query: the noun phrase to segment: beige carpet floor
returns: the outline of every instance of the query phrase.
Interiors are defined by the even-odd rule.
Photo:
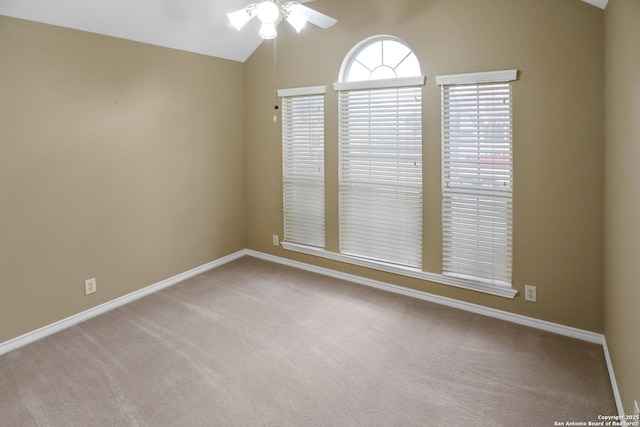
[[[0,357],[0,426],[492,426],[553,426],[555,421],[597,421],[598,415],[613,415],[616,410],[603,353],[600,346],[279,265],[249,257],[238,260]]]

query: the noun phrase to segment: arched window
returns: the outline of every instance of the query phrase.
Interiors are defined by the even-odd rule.
[[[353,48],[343,61],[339,81],[334,88],[339,91],[339,211],[339,228],[340,252],[345,255],[385,263],[420,269],[422,264],[422,88],[425,82],[416,56],[406,43],[392,36],[376,36],[363,41]]]
[[[340,81],[350,82],[409,77],[416,77],[421,75],[420,65],[416,56],[408,45],[398,38],[391,36],[376,36],[365,40],[353,48],[344,61],[340,76]]]

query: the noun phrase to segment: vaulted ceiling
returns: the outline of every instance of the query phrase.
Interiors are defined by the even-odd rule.
[[[258,22],[249,22],[246,30],[239,32],[229,25],[226,14],[244,7],[256,0],[83,0],[0,0],[0,15],[4,15],[39,22],[86,31],[176,49],[243,62],[247,60],[263,40],[258,35]],[[608,0],[581,0],[604,10]],[[320,2],[312,6],[322,12]],[[313,0],[298,0],[299,4]]]

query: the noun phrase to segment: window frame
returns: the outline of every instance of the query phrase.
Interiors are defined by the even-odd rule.
[[[387,81],[393,81],[407,78],[406,76],[387,79],[378,79],[358,80],[351,81],[348,79],[350,70],[352,65],[357,59],[362,52],[371,46],[379,42],[383,43],[387,41],[398,43],[406,47],[411,55],[418,61],[414,51],[408,44],[401,39],[397,37],[389,35],[375,35],[360,42],[353,47],[345,57],[340,69],[338,83],[362,83],[365,85],[368,83],[374,82],[382,80]],[[420,67],[418,62],[418,70],[415,76],[420,76],[421,72]]]
[[[326,243],[325,184],[324,155],[325,100],[326,86],[316,86],[277,90],[282,100],[282,138],[283,242],[307,245],[311,247],[324,248]],[[307,102],[310,108],[321,108],[319,115],[304,109]],[[294,149],[294,144],[304,143],[305,147],[301,150]],[[317,119],[320,123],[304,123],[309,118]],[[318,168],[318,173],[310,173],[310,169]],[[295,112],[302,113],[302,117],[294,117]]]
[[[341,67],[340,82],[334,84],[334,89],[339,92],[338,136],[339,160],[339,250],[342,254],[375,262],[421,269],[422,265],[423,192],[422,173],[422,88],[426,80],[421,71],[413,50],[401,39],[385,35],[371,37],[356,45],[345,58]],[[414,76],[386,79],[373,78],[376,68],[385,66],[384,42],[392,42],[404,48],[404,58],[398,62],[397,67],[408,57],[415,57]],[[351,65],[357,61],[361,53],[380,43],[379,62],[369,63],[369,80],[348,81]]]
[[[442,258],[443,275],[508,288],[512,288],[513,214],[513,144],[512,81],[517,79],[517,70],[504,70],[495,72],[460,74],[436,77],[436,83],[441,86],[442,196],[442,231],[443,235]],[[449,108],[453,102],[463,104],[468,112],[464,114]],[[494,158],[498,152],[505,161],[495,162]],[[468,158],[470,148],[477,154],[477,158]],[[491,159],[490,163],[482,162],[483,158]],[[471,100],[474,95],[478,101]]]
[[[418,86],[339,91],[339,239],[341,253],[392,264],[421,268],[422,264],[423,191],[422,172],[422,88]]]

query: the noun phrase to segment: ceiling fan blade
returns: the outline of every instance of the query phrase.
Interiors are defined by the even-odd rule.
[[[315,10],[305,6],[298,3],[299,4],[291,4],[291,11],[307,17],[309,22],[320,27],[324,29],[330,28],[332,26],[337,23],[337,20],[327,15],[321,13]]]

